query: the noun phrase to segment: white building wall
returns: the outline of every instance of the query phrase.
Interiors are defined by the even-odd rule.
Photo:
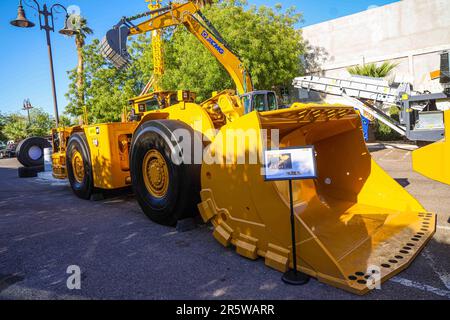
[[[303,35],[312,49],[316,52],[322,52],[322,55],[315,56],[320,65],[320,70],[324,76],[339,77],[348,77],[347,67],[365,63],[389,61],[400,63],[394,72],[397,81],[407,81],[413,83],[416,90],[442,91],[442,87],[435,81],[431,82],[429,75],[431,71],[439,69],[440,63],[439,52],[450,49],[450,0],[403,0],[398,2],[304,28]]]

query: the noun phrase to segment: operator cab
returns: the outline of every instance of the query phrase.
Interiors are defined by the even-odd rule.
[[[241,96],[244,107],[245,113],[246,114],[253,112],[253,111],[262,112],[277,110],[279,109],[278,105],[278,101],[275,92],[271,91],[259,90],[261,91],[255,91],[243,94]]]
[[[147,112],[165,109],[178,103],[183,102],[194,102],[196,98],[196,94],[190,91],[180,90],[178,91],[166,91],[154,92],[141,96],[129,100],[129,104],[132,108],[131,116],[132,120],[135,120]]]

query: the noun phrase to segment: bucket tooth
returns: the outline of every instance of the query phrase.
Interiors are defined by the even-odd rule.
[[[252,260],[256,260],[258,257],[257,249],[258,239],[248,236],[244,234],[240,234],[238,239],[235,243],[237,253],[247,258]]]
[[[290,251],[281,247],[277,246],[273,244],[269,243],[267,247],[267,250],[265,254],[265,263],[267,266],[284,273],[284,272],[288,271],[289,267],[289,257]]]
[[[217,241],[223,245],[224,247],[228,247],[231,244],[232,238],[233,229],[226,223],[224,221],[220,221],[217,225],[214,230],[213,235]]]
[[[203,190],[202,193],[206,194],[205,197],[207,200],[203,202],[198,205],[199,211],[204,222],[207,223],[217,215],[217,209],[214,204],[211,198],[213,197],[210,194],[210,190]]]
[[[279,129],[280,147],[314,145],[317,155],[318,180],[293,181],[293,187],[297,254],[300,270],[316,278],[320,281],[357,294],[364,294],[374,287],[371,283],[386,280],[407,267],[434,234],[435,230],[436,216],[428,212],[394,180],[385,173],[372,159],[363,140],[360,118],[350,106],[297,105],[292,108],[264,113],[251,113],[223,127],[208,147],[222,163],[202,164],[202,186],[200,211],[204,220],[212,223],[214,227],[214,237],[225,246],[234,245],[238,253],[248,258],[264,257],[266,265],[282,272],[293,267],[292,255],[288,182],[265,182],[262,175],[262,151],[264,147],[262,129]],[[229,136],[234,132],[244,138],[241,145],[223,147],[226,141],[237,141]],[[245,131],[253,128],[252,135],[257,139],[245,138]],[[248,161],[256,151],[258,161],[254,164]],[[236,160],[246,158],[246,165]]]

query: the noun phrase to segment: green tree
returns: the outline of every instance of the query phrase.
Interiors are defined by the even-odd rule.
[[[355,75],[367,76],[371,77],[382,78],[386,77],[391,74],[391,73],[398,65],[398,63],[385,62],[378,66],[377,64],[373,63],[366,64],[364,65],[360,65],[348,68],[347,70],[350,74]]]
[[[400,140],[403,138],[402,137],[399,133],[392,129],[388,126],[376,120],[375,125],[375,137],[377,140],[384,141],[395,141]],[[398,122],[399,120],[399,108],[397,107],[391,107],[389,111],[389,114],[392,119]]]
[[[65,127],[69,127],[73,126],[78,123],[71,117],[65,114],[64,114],[60,116],[59,122],[60,126]]]
[[[28,128],[28,121],[25,116],[22,115],[18,113],[13,113],[15,114],[10,114],[6,123],[3,130],[4,133],[8,139],[9,140],[19,141],[27,137],[28,135],[27,126]]]
[[[278,86],[290,85],[293,78],[302,74],[303,70],[300,58],[304,51],[304,47],[300,30],[296,29],[296,24],[301,20],[301,16],[294,7],[284,10],[279,4],[275,8],[248,6],[245,0],[225,0],[204,8],[204,14],[216,27],[230,46],[241,58],[245,66],[251,73],[256,89],[272,89]],[[90,122],[95,123],[120,120],[122,108],[127,105],[127,100],[139,94],[151,75],[153,69],[151,47],[151,36],[147,34],[129,42],[129,51],[134,60],[132,66],[126,70],[117,70],[99,54],[99,40],[95,40],[83,48],[83,55],[85,59],[84,80],[84,94]],[[164,30],[165,73],[162,79],[162,87],[166,90],[190,90],[196,92],[199,101],[209,98],[213,91],[234,88],[234,84],[225,70],[200,42],[182,26]],[[67,114],[77,118],[83,111],[77,103],[76,69],[69,72],[71,82],[67,96],[69,103],[66,109]]]
[[[274,9],[264,6],[259,7],[254,6],[248,7],[246,1],[236,0],[237,1],[227,0],[206,8],[203,13],[213,24],[234,51],[241,59],[251,74],[256,89],[271,89],[275,87],[289,85],[294,77],[301,75],[302,71],[300,57],[304,50],[301,32],[294,27],[301,20],[301,16],[293,7],[284,11],[280,4]],[[200,101],[209,98],[212,91],[216,91],[235,87],[231,79],[225,70],[200,42],[181,25],[175,31],[165,46],[166,68],[162,83],[165,89],[187,89],[197,92]]]
[[[195,0],[193,1],[198,7],[202,8],[208,5],[212,5],[214,2],[214,0]]]
[[[51,130],[54,125],[54,121],[48,113],[39,108],[33,108],[30,112],[31,123],[29,123],[27,117],[19,113],[14,113],[7,116],[6,124],[3,129],[3,132],[8,139],[17,141],[33,136],[47,136],[50,134]]]
[[[112,64],[105,60],[101,54],[99,49],[100,43],[99,39],[94,39],[92,43],[83,47],[83,56],[85,57],[84,80],[84,84],[83,89],[86,100],[85,105],[87,109],[90,123],[96,123],[116,121],[120,121],[122,108],[127,106],[129,99],[139,94],[141,90],[147,81],[152,69],[150,37],[140,36],[129,44],[129,51],[133,58],[134,62],[131,67],[125,70],[117,70]],[[66,107],[66,114],[76,118],[83,114],[82,106],[78,105],[77,74],[77,69],[69,71],[69,77],[70,81],[69,90],[66,96],[68,100],[68,104]]]
[[[0,142],[6,142],[7,138],[5,134],[3,132],[5,124],[6,126],[7,120],[7,116],[3,114],[0,111]]]
[[[30,111],[31,124],[28,125],[28,136],[41,136],[41,137],[50,135],[52,129],[55,125],[54,119],[50,115],[50,114],[44,111],[40,108],[35,108]]]

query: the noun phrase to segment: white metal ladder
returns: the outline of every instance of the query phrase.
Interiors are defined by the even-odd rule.
[[[321,93],[329,94],[343,97],[353,106],[364,114],[369,114],[400,134],[406,136],[406,128],[396,123],[387,115],[382,111],[369,106],[360,100],[370,100],[381,103],[391,105],[397,105],[401,94],[399,90],[391,87],[382,81],[368,78],[354,79],[341,79],[313,76],[307,76],[303,77],[298,77],[294,79],[293,84],[295,88],[315,91]],[[399,88],[405,89],[410,87],[402,84]]]

